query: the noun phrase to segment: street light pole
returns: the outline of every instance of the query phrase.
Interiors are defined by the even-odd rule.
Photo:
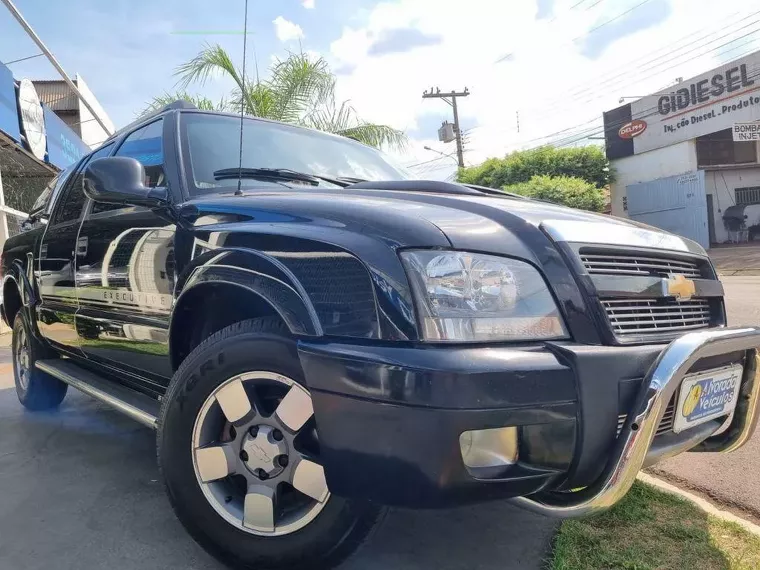
[[[454,158],[453,154],[447,154],[440,151],[436,149],[434,149],[428,146],[427,146],[422,147],[426,150],[436,153],[446,158],[451,158],[456,163],[458,162],[456,158]]]

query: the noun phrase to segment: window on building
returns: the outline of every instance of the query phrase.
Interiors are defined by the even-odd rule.
[[[735,191],[736,204],[741,205],[760,204],[760,185],[755,187],[736,188]]]
[[[733,142],[731,128],[696,138],[698,166],[708,166],[742,164],[757,163],[756,143],[754,141],[748,142]]]

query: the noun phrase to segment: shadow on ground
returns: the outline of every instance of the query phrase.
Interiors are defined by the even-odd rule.
[[[21,408],[12,389],[0,390],[0,567],[17,570],[146,569],[222,569],[191,540],[174,517],[160,483],[155,462],[154,434],[72,389],[58,413],[28,413]],[[500,570],[540,568],[556,525],[553,521],[516,509],[504,501],[478,506],[439,511],[393,511],[367,546],[341,568],[345,570],[426,569]]]

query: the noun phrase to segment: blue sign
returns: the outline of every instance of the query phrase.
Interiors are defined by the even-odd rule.
[[[91,150],[67,124],[62,120],[49,108],[43,104],[43,113],[47,138],[47,162],[63,169],[76,162]]]
[[[21,138],[14,80],[12,73],[7,67],[0,63],[0,130],[18,142]]]

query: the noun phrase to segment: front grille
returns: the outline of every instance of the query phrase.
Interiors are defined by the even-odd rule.
[[[701,278],[700,266],[694,261],[671,258],[665,258],[643,257],[631,254],[598,254],[581,254],[581,260],[589,274],[627,275],[668,277],[674,274],[681,274],[688,278]]]
[[[709,298],[693,298],[682,302],[672,297],[659,297],[655,292],[652,297],[638,298],[632,293],[628,296],[624,292],[613,296],[600,294],[599,300],[607,318],[612,333],[618,338],[654,335],[661,339],[688,331],[707,328],[720,321],[719,304],[710,302]],[[710,279],[712,274],[709,270],[709,262],[702,258],[677,255],[668,252],[656,253],[642,253],[624,250],[618,251],[584,248],[579,251],[579,257],[588,274],[592,276],[630,277],[668,278],[678,275],[690,279]]]
[[[616,335],[636,334],[667,333],[710,327],[710,306],[707,299],[692,299],[688,301],[681,301],[666,299],[613,299],[601,300],[611,326]]]
[[[675,405],[676,401],[674,396],[671,400],[666,409],[662,419],[659,424],[655,433],[656,437],[672,431],[675,417]],[[627,414],[622,414],[618,416],[617,435],[619,435],[627,418]]]

